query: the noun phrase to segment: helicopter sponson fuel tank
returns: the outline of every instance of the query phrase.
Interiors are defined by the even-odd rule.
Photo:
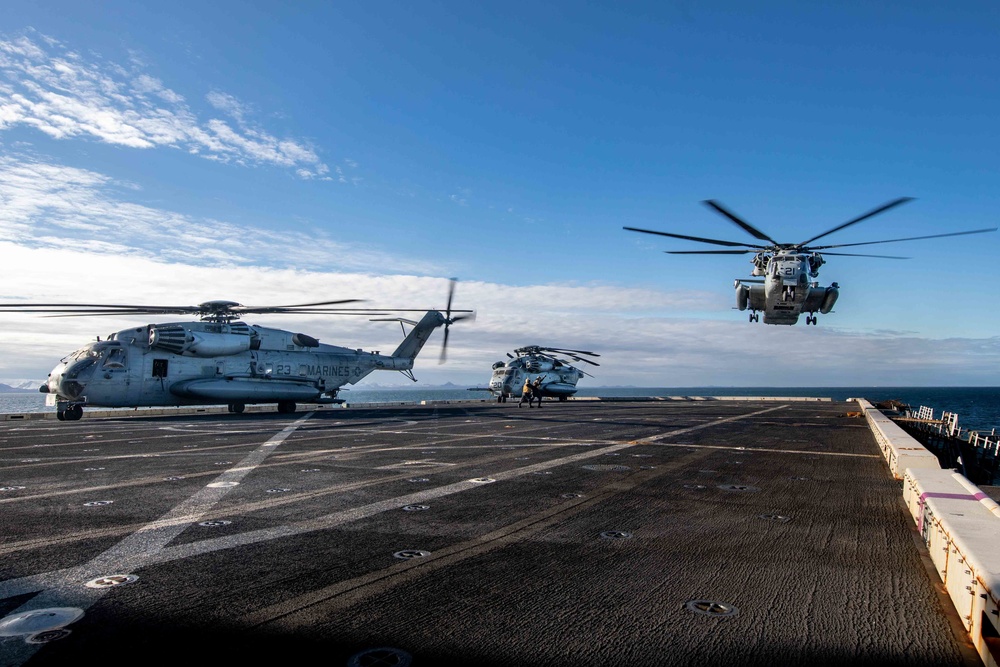
[[[266,380],[233,377],[218,379],[195,379],[181,381],[170,386],[170,393],[183,397],[215,401],[224,403],[240,401],[245,402],[275,402],[284,401],[321,402],[322,389],[313,385],[294,381]]]

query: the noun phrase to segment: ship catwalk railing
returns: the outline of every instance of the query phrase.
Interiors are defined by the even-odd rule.
[[[897,415],[891,419],[864,399],[856,399],[894,478],[903,481],[903,498],[927,551],[928,556],[970,639],[985,667],[1000,667],[1000,553],[996,548],[1000,541],[1000,506],[968,478],[946,466],[942,467],[934,454],[926,449],[896,422]]]
[[[959,414],[942,410],[940,418],[935,418],[933,409],[924,405],[916,409],[906,406],[898,413],[892,415],[893,421],[937,456],[943,467],[956,468],[964,475],[977,484],[995,485],[1000,479],[1000,435],[995,427],[988,433],[982,431],[962,428],[959,423]]]
[[[943,410],[939,419],[934,419],[934,409],[926,406],[920,406],[915,410],[911,409],[906,411],[905,416],[898,421],[905,421],[916,429],[963,441],[979,449],[986,450],[994,456],[1000,455],[1000,435],[995,427],[988,433],[964,428],[959,426],[959,414]]]

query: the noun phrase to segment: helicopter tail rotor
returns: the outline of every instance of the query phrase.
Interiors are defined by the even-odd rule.
[[[457,278],[451,278],[449,284],[449,289],[444,320],[444,332],[441,352],[439,360],[439,364],[445,363],[446,359],[446,354],[449,337],[450,327],[451,324],[466,319],[474,319],[474,313],[452,316],[452,303],[455,289],[457,282]]]

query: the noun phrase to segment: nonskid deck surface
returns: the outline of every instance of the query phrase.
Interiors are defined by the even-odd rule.
[[[0,424],[0,618],[42,607],[83,609],[84,616],[53,635],[0,637],[0,664],[214,664],[239,661],[297,663],[318,651],[324,664],[449,665],[642,665],[823,663],[966,665],[943,603],[923,566],[907,514],[864,421],[845,416],[853,404],[735,401],[675,403],[546,403],[542,409],[483,403],[321,411],[315,413],[99,419],[68,423],[46,421]]]

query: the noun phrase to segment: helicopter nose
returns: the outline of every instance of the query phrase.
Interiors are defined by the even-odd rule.
[[[61,397],[72,399],[80,395],[83,388],[78,381],[67,378],[65,374],[65,366],[55,368],[49,376],[47,383],[48,392]]]
[[[50,392],[69,399],[76,399],[82,395],[86,386],[86,382],[92,374],[94,369],[94,361],[90,359],[82,359],[58,367],[50,374],[48,383]]]

